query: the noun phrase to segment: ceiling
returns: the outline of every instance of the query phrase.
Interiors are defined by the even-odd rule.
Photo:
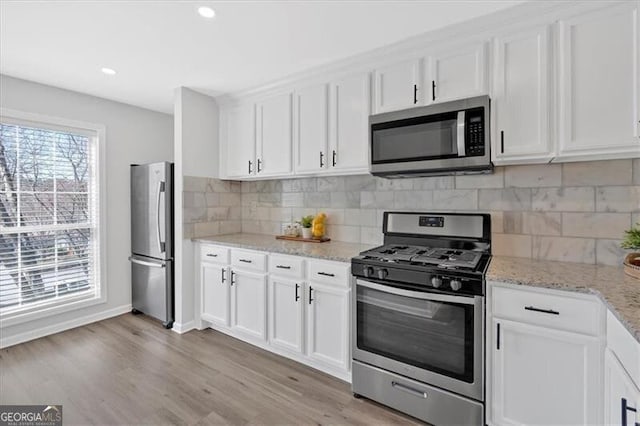
[[[182,85],[213,96],[250,88],[304,70],[399,41],[405,38],[512,6],[522,1],[485,1],[481,0],[453,1],[200,1],[21,1],[1,0],[0,5],[0,73],[81,92],[169,113],[173,112],[173,89]],[[216,10],[216,17],[208,20],[198,15],[197,8],[205,4]],[[103,67],[115,68],[117,75],[108,76],[99,71]]]

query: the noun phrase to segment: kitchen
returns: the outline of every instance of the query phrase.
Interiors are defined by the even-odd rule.
[[[620,248],[625,233],[640,221],[640,150],[638,1],[614,2],[526,2],[365,49],[340,60],[328,61],[221,94],[205,94],[195,85],[175,89],[170,115],[157,119],[139,109],[125,112],[141,124],[125,126],[71,106],[57,107],[56,99],[76,96],[13,77],[41,80],[17,69],[2,68],[2,124],[41,121],[35,114],[106,124],[89,128],[107,135],[139,132],[134,139],[106,145],[106,185],[102,202],[111,213],[95,224],[97,230],[107,222],[107,244],[100,272],[109,277],[107,309],[63,312],[55,321],[29,322],[2,312],[2,381],[21,389],[22,366],[18,358],[64,341],[66,335],[94,348],[89,332],[111,332],[118,366],[129,373],[132,381],[111,380],[109,390],[138,385],[150,391],[155,385],[172,394],[181,387],[157,377],[147,379],[134,354],[117,347],[118,337],[143,350],[159,340],[198,355],[194,361],[225,373],[203,380],[192,372],[185,375],[215,396],[189,394],[192,401],[169,404],[167,418],[158,413],[152,422],[171,423],[209,423],[321,423],[323,413],[333,423],[399,423],[420,420],[434,424],[630,424],[640,422],[640,284],[621,265],[631,251]],[[129,245],[129,164],[174,161],[174,306],[172,331],[163,330],[145,316],[131,316]],[[237,374],[255,384],[239,367],[246,357],[270,364],[274,376],[340,389],[328,408],[319,396],[304,395],[310,409],[283,413],[282,402],[270,396],[250,408],[210,387],[217,379],[235,389],[228,377]],[[114,392],[98,391],[108,402],[95,411],[108,420],[91,420],[91,411],[78,396],[62,399],[73,423],[145,423],[144,417],[126,421],[113,410]],[[323,233],[332,240],[324,243],[278,240],[274,238],[307,215],[327,214]],[[424,127],[422,134],[440,141],[440,160],[407,161],[423,154],[407,152],[401,142],[413,140],[397,121]],[[31,390],[1,391],[1,404],[52,403],[53,393]],[[434,263],[413,247],[454,250],[447,263]],[[476,145],[457,145],[470,137],[472,108],[483,108]],[[458,335],[430,345],[418,345],[441,334],[433,324],[448,323]],[[287,396],[293,390],[270,375],[255,386],[274,386]],[[466,273],[458,260],[480,252],[480,257]],[[464,169],[461,157],[483,159],[477,170]],[[217,14],[209,24],[224,22],[224,6],[212,3]],[[191,370],[185,356],[157,362],[179,364]],[[467,2],[464,7],[493,5],[497,2]],[[440,2],[423,2],[422,8],[440,9]],[[453,346],[441,358],[434,347]],[[125,414],[136,404],[118,401]],[[114,82],[103,85],[119,97]],[[110,288],[113,279],[121,281],[119,291]],[[261,396],[237,390],[244,399]],[[143,335],[137,342],[126,330]],[[163,142],[156,147],[146,133]],[[206,350],[218,355],[207,361]]]

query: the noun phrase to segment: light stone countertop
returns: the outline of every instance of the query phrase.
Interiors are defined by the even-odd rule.
[[[487,275],[487,279],[514,284],[594,294],[601,298],[612,312],[640,343],[640,281],[625,274],[622,267],[607,266],[573,263],[546,261],[498,256],[494,256],[491,261]]]
[[[322,243],[309,243],[296,241],[280,240],[276,239],[274,235],[268,235],[241,233],[207,237],[194,238],[193,241],[226,245],[232,247],[249,249],[277,253],[309,257],[344,262],[350,262],[351,258],[358,255],[361,252],[373,246],[333,241]]]
[[[636,280],[624,274],[622,267],[602,266],[585,264],[547,261],[498,256],[494,256],[491,261],[486,279],[518,285],[524,285],[569,291],[575,291],[599,296],[637,340],[640,342],[640,280]],[[282,240],[276,240],[274,236],[242,233],[226,235],[196,238],[192,240],[207,243],[219,244],[233,247],[346,262],[363,251],[373,247],[366,245],[331,241],[326,243],[306,243]]]

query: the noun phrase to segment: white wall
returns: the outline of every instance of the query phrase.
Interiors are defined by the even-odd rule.
[[[175,286],[176,316],[175,331],[183,332],[195,327],[199,321],[199,310],[195,306],[195,300],[199,300],[198,294],[199,288],[196,284],[195,267],[195,244],[188,238],[183,238],[183,211],[182,206],[183,180],[184,176],[219,177],[218,161],[218,106],[214,99],[184,87],[175,90],[174,107],[174,120],[175,142],[174,147],[175,169],[175,189],[176,199],[175,218],[175,257],[176,279]]]
[[[129,165],[133,163],[146,163],[160,161],[173,161],[173,117],[169,115],[95,97],[7,76],[0,74],[0,107],[74,120],[103,124],[106,128],[106,178],[107,264],[103,266],[107,268],[107,302],[54,316],[2,328],[0,337],[5,345],[57,331],[122,313],[130,309],[131,300],[130,267],[127,258],[130,250]]]

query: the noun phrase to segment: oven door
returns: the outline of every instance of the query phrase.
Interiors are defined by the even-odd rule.
[[[484,297],[442,295],[438,293],[409,290],[358,279],[355,285],[352,314],[352,331],[353,359],[481,401],[484,399]]]

